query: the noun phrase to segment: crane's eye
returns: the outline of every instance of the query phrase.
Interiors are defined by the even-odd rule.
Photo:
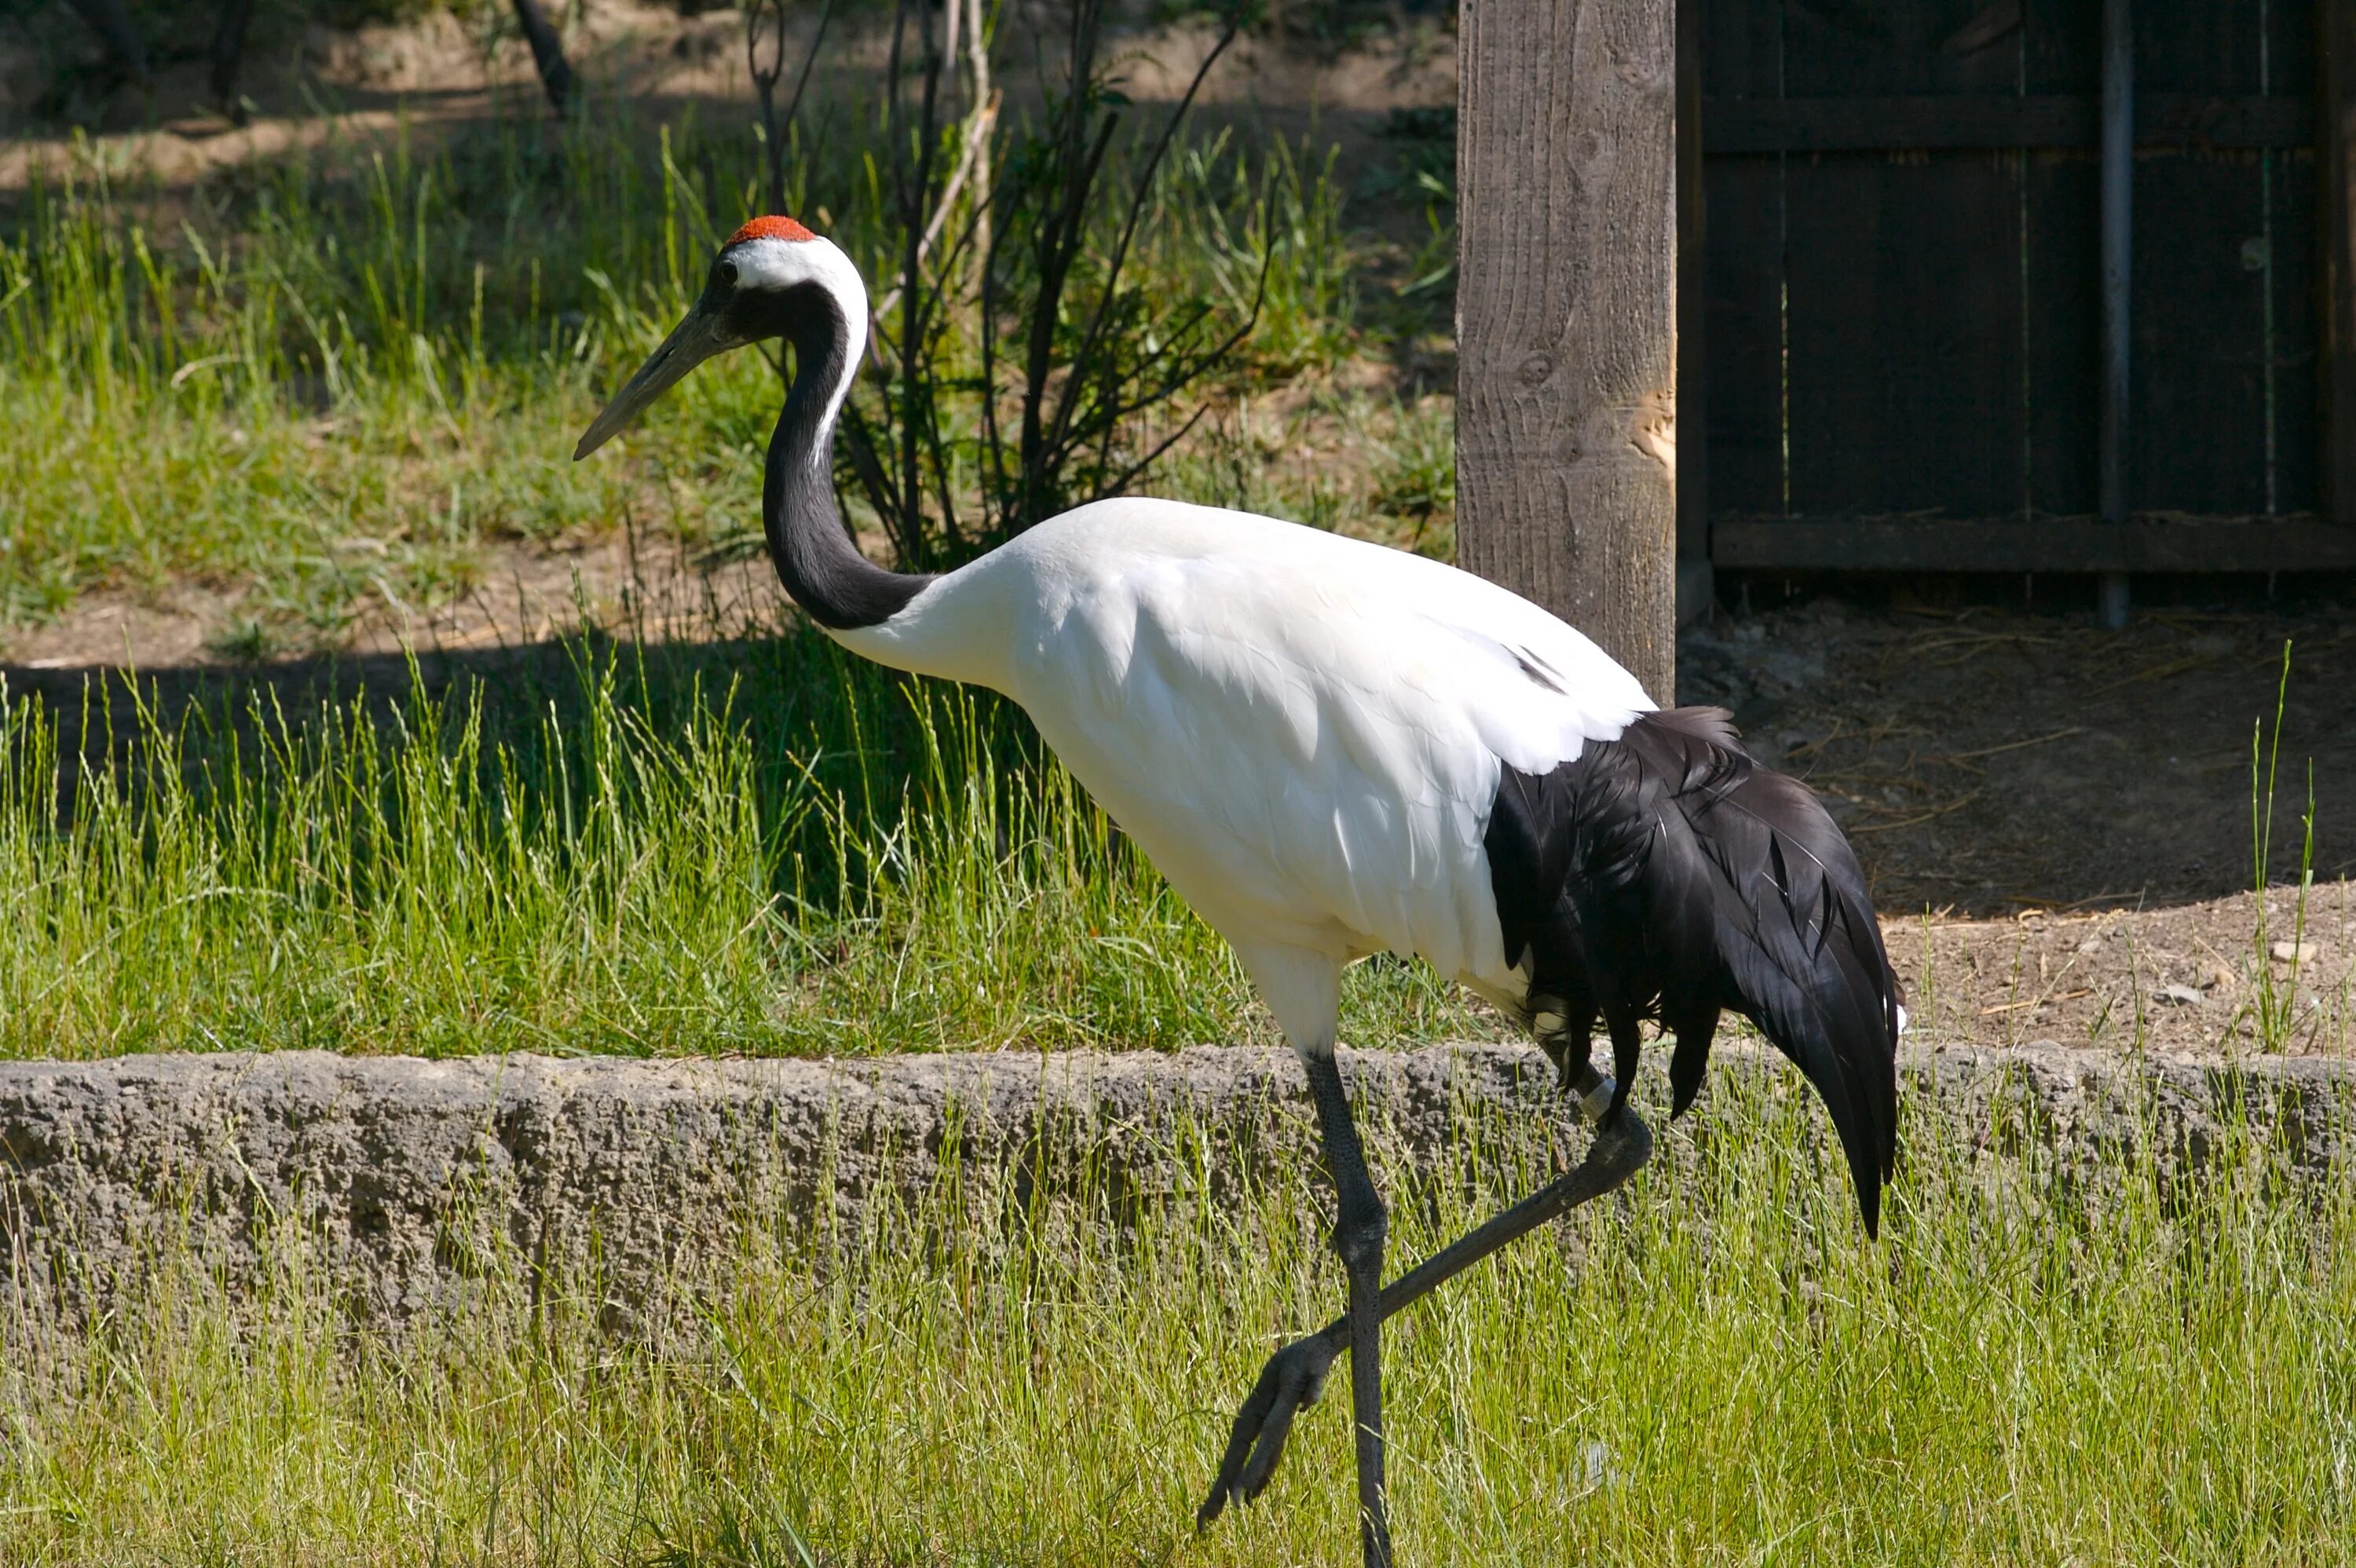
[[[721,260],[715,264],[714,274],[718,282],[724,286],[733,287],[736,284],[738,278],[737,267],[732,261]]]

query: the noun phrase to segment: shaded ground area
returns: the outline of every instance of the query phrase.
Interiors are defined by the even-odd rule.
[[[1996,1045],[2039,1040],[2196,1050],[2266,1048],[2340,1054],[2349,1051],[2356,876],[2356,624],[2335,608],[2274,613],[2156,610],[2113,634],[2081,617],[1991,609],[1869,611],[1826,599],[1744,619],[1721,615],[1687,635],[1681,647],[1680,698],[1731,707],[1761,755],[1801,775],[1827,797],[1866,864],[1921,1026],[1935,1036]],[[2254,726],[2272,748],[2278,691],[2283,698],[2265,921],[2260,924],[2252,818]],[[2302,917],[2297,894],[2312,781],[2314,889]],[[2292,644],[2288,683],[2281,684],[2285,642]]]
[[[1858,844],[1884,909],[1969,915],[2144,907],[2227,896],[2253,886],[2251,739],[2262,720],[2271,741],[2286,641],[2293,645],[2282,723],[2272,874],[2297,877],[2310,759],[2317,824],[2313,868],[2319,880],[2356,875],[2356,620],[2333,608],[2285,613],[2149,612],[2115,634],[2079,617],[1991,610],[1867,612],[1823,598],[1794,610],[1712,621],[1681,644],[1680,698],[1730,706],[1760,755],[1800,775],[1826,795]]]

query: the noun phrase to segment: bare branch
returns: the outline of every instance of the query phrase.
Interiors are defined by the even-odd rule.
[[[530,48],[537,69],[552,109],[561,115],[573,108],[577,96],[577,83],[563,54],[561,43],[537,0],[512,0],[512,8]]]
[[[784,149],[833,12],[835,0],[823,0],[813,34],[783,115],[776,113],[774,92],[783,72],[786,41],[784,0],[755,0],[745,12],[745,39],[748,73],[755,86],[761,116],[766,155],[767,204],[772,212],[782,212],[787,205],[783,171]],[[766,69],[760,62],[759,44],[765,32],[772,32],[775,41]]]
[[[817,25],[782,120],[780,134],[791,130],[835,6],[835,0],[823,0]]]
[[[246,105],[236,91],[252,7],[252,0],[225,0],[210,47],[209,91],[222,112],[239,126],[247,123]]]
[[[1107,270],[1101,294],[1088,329],[1074,357],[1076,363],[1086,362],[1095,350],[1108,318],[1107,313],[1117,295],[1119,282],[1157,170],[1207,75],[1239,34],[1244,13],[1238,7],[1230,16],[1217,41],[1201,62],[1181,100],[1170,114],[1141,171],[1136,176],[1130,208]],[[1068,384],[1066,399],[1060,400],[1055,421],[1059,432],[1068,423]]]
[[[954,208],[966,182],[982,162],[988,136],[994,127],[1001,102],[996,93],[968,118],[962,152],[958,162],[935,206],[916,249],[916,265],[922,266]],[[873,308],[873,317],[880,318],[895,308],[906,285],[905,279],[889,291]]]

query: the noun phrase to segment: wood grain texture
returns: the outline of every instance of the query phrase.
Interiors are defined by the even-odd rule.
[[[2321,25],[2323,130],[2319,205],[2323,232],[2321,359],[2323,486],[2332,518],[2340,526],[2356,530],[2356,4],[2339,0],[2323,7]]]
[[[1768,514],[1783,508],[1783,301],[1784,283],[1784,159],[1777,155],[1726,156],[1718,144],[1711,106],[1734,101],[1776,102],[1782,81],[1781,13],[1743,0],[1706,0],[1700,20],[1699,69],[1703,97],[1702,332],[1708,363],[1704,379],[1681,383],[1682,403],[1691,423],[1707,426],[1706,504],[1712,514]],[[1690,486],[1697,464],[1687,450],[1681,479]]]
[[[1681,561],[1708,558],[1708,420],[1703,414],[1707,398],[1707,248],[1702,142],[1700,48],[1705,0],[1676,0],[1676,387],[1696,415],[1679,433],[1682,470],[1676,476],[1676,553]]]
[[[2100,166],[2096,143],[2080,148],[2035,150],[2024,155],[2024,309],[2029,507],[2032,514],[2094,514],[2099,507],[2098,465],[2103,348],[2100,228]],[[2022,86],[2027,94],[2072,92],[2099,104],[2102,14],[2099,5],[2029,5],[2021,36]]]
[[[2323,400],[2318,394],[2313,366],[2321,346],[2320,315],[2324,294],[2318,269],[2324,251],[2317,222],[2322,206],[2317,187],[2321,165],[2311,148],[2274,155],[2270,180],[2274,241],[2271,247],[2273,412],[2276,481],[2274,511],[2278,514],[2321,513],[2326,508],[2319,466],[2324,459]]]
[[[2102,0],[2103,130],[2098,191],[2101,319],[2097,476],[2099,515],[2104,523],[2125,523],[2131,508],[2135,475],[2129,442],[2134,415],[2133,277],[2136,176],[2133,141],[2135,49],[2136,32],[2132,0]],[[2107,581],[2101,587],[2102,624],[2115,631],[2126,623],[2128,586],[2123,581]]]
[[[1664,700],[1675,694],[1676,394],[1675,7],[1655,0],[1464,0],[1460,23],[1458,380],[1459,563],[1534,599],[1586,633]]]
[[[1937,512],[1987,516],[2024,507],[2020,157],[2011,151],[1949,150],[1902,158],[1890,154],[1794,155],[1786,163],[1789,509],[1799,514]],[[1989,48],[1957,59],[1940,47],[1956,28],[1954,9],[1920,4],[1876,8],[1870,28],[1847,13],[1815,9],[1787,25],[1783,69],[1790,106],[1847,93],[1858,102],[1890,102],[1891,93],[1934,92],[1949,108],[1978,99],[2007,107],[2017,103],[2017,48]]]
[[[1784,288],[1784,168],[1777,157],[1708,158],[1704,174],[1708,208],[1705,231],[1707,379],[1697,394],[1687,392],[1687,410],[1708,425],[1708,502],[1713,513],[1765,514],[1783,510],[1784,503],[1783,294]]]
[[[2197,148],[2181,155],[2138,158],[2134,171],[2134,246],[2130,311],[2133,364],[2127,436],[2128,510],[2244,515],[2267,511],[2266,283],[2264,253],[2266,206],[2260,160],[2248,155]],[[2257,92],[2267,82],[2261,7],[2179,0],[2139,1],[2134,7],[2135,81],[2138,91]]]
[[[1788,175],[1789,509],[1801,514],[1939,512],[1977,517],[2019,508],[2024,501],[2018,171],[2010,155],[1943,154],[1917,165],[1876,156],[1830,155],[1794,161]]]
[[[2098,162],[2087,153],[2041,152],[2026,155],[2025,294],[2029,508],[2039,514],[2094,514],[2099,507],[2098,467],[2103,334]]]

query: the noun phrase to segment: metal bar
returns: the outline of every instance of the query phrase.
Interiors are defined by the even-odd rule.
[[[2129,0],[2104,0],[2100,210],[2104,341],[2098,456],[2099,516],[2105,524],[2123,524],[2129,508],[2126,447],[2130,394],[2130,292],[2134,130],[2132,23]],[[2127,623],[2130,600],[2129,579],[2124,571],[2104,572],[2098,588],[2102,624],[2115,630]]]

